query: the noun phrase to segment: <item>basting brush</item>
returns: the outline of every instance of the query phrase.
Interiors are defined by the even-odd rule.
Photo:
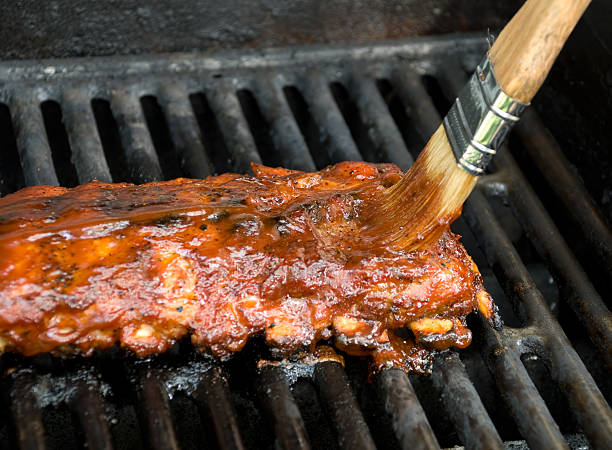
[[[411,168],[400,181],[386,191],[384,197],[368,206],[363,216],[367,218],[360,232],[361,238],[384,246],[411,251],[425,247],[436,241],[447,225],[460,215],[462,206],[474,187],[479,175],[483,174],[488,163],[505,138],[507,133],[542,85],[562,47],[591,0],[528,0],[504,28],[449,111],[442,124],[435,132]]]

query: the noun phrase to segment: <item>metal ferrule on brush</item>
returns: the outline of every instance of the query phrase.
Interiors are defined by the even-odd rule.
[[[509,131],[529,104],[523,103],[505,94],[499,86],[495,77],[491,63],[487,55],[477,67],[475,72],[458,96],[444,120],[445,130],[459,166],[472,175],[482,175],[493,156],[505,139]]]

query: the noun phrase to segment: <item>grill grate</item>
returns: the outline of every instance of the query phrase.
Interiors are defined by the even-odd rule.
[[[610,396],[611,314],[511,155],[506,148],[497,158],[493,173],[482,178],[456,226],[483,271],[488,289],[495,292],[507,325],[501,333],[474,319],[475,343],[467,352],[439,354],[433,376],[425,380],[394,369],[381,371],[368,386],[362,362],[348,357],[346,369],[334,362],[254,367],[264,351],[256,341],[225,365],[195,354],[186,342],[158,358],[137,362],[115,350],[91,359],[58,360],[45,356],[28,359],[5,354],[0,361],[4,377],[2,387],[12,418],[1,415],[0,443],[25,449],[87,446],[98,449],[145,447],[168,449],[208,446],[225,449],[258,448],[436,448],[458,444],[473,448],[564,448],[612,448],[612,414],[603,394]],[[190,55],[0,63],[0,143],[4,143],[0,170],[3,195],[25,185],[83,183],[91,180],[145,182],[180,176],[203,178],[217,171],[248,171],[251,160],[309,171],[341,160],[391,161],[405,169],[439,123],[441,113],[486,48],[481,36],[457,35],[363,46],[319,47],[228,53],[210,56]],[[528,113],[516,135],[542,170],[558,196],[568,205],[607,274],[612,273],[610,232],[535,112]],[[552,292],[559,288],[559,304],[571,307],[570,319],[554,316],[557,306],[539,279],[546,279],[553,274]],[[560,392],[571,412],[563,415],[552,406],[550,392]],[[63,406],[70,408],[67,420],[56,419]],[[532,364],[543,364],[543,377],[537,378]]]

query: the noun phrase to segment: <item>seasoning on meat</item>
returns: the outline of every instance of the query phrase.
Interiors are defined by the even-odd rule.
[[[491,321],[496,319],[495,306],[483,287],[481,275],[456,236],[446,229],[439,240],[428,249],[410,253],[377,247],[352,239],[359,230],[362,206],[378,199],[382,191],[398,181],[403,173],[394,165],[344,162],[312,174],[254,165],[255,176],[225,174],[201,180],[180,179],[143,185],[91,183],[71,189],[45,186],[29,187],[0,200],[0,350],[33,355],[44,352],[89,354],[119,342],[141,357],[162,352],[188,334],[195,346],[222,358],[240,350],[251,336],[264,335],[269,346],[282,356],[313,347],[318,341],[333,339],[336,346],[350,354],[371,355],[377,367],[395,365],[419,372],[425,371],[431,350],[468,346],[472,337],[464,318],[475,310]],[[411,336],[395,331],[409,327]]]

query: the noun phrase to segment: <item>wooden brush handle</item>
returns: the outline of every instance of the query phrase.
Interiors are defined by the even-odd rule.
[[[526,103],[530,102],[541,86],[566,40],[591,0],[528,0],[504,28],[490,50],[489,55],[495,75],[502,90],[508,95]]]

